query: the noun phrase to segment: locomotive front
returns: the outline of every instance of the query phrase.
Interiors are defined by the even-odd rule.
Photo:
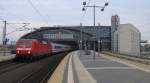
[[[18,57],[19,55],[19,57],[23,56],[32,55],[33,42],[30,40],[19,40],[16,45],[16,56]]]

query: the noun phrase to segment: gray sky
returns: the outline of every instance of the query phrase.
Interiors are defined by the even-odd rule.
[[[82,18],[83,12],[81,11],[82,7],[82,3],[83,1],[87,1],[88,2],[89,0],[0,0],[0,27],[0,31],[2,34],[2,30],[3,26],[3,22],[1,22],[1,20],[6,20],[9,22],[23,22],[32,23],[29,27],[51,26],[56,25],[79,25],[81,21],[84,25],[92,25],[93,23],[93,10],[90,8],[87,9],[84,19],[83,16]],[[106,8],[104,12],[101,12],[100,9],[96,9],[96,24],[100,23],[102,25],[110,25],[110,19],[112,15],[117,14],[121,17],[120,18],[122,24],[127,23],[131,23],[135,26],[141,31],[142,35],[142,39],[150,40],[149,34],[150,30],[150,4],[149,6],[150,0],[92,0],[91,1],[90,5],[97,4],[95,5],[103,6],[105,2],[105,1],[109,1],[109,6]],[[26,31],[22,32],[17,31],[7,36],[8,37],[12,40],[16,40],[17,39],[22,35],[30,31]],[[8,33],[22,26],[23,25],[8,25],[7,33],[8,31]],[[1,34],[0,34],[0,38],[3,35]],[[33,4],[29,3],[31,1]]]

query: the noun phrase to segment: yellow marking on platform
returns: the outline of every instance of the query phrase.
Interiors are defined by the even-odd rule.
[[[9,55],[5,56],[0,56],[0,62],[10,60],[15,58],[15,55]]]
[[[76,51],[74,57],[75,68],[76,70],[79,81],[79,83],[97,83],[97,82],[90,73],[86,70],[84,66],[79,59],[79,55],[76,55],[78,54],[76,53],[80,51]]]
[[[67,83],[74,83],[73,68],[72,67],[73,63],[72,65],[72,53],[70,56],[68,68],[68,76]]]
[[[54,72],[51,77],[48,81],[47,83],[62,83],[64,73],[68,59],[69,59],[69,53],[68,55],[64,57],[64,58],[60,63]]]

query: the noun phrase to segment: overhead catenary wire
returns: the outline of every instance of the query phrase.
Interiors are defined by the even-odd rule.
[[[41,7],[45,6],[41,4],[39,0],[36,0],[40,6]],[[48,17],[49,18],[49,16],[47,14],[44,14],[44,16]],[[49,22],[48,22],[49,25]],[[42,15],[43,15],[43,14]],[[46,19],[47,20],[47,19]]]
[[[16,29],[10,32],[6,33],[6,35],[8,35],[16,31]],[[7,25],[10,27],[15,27],[9,24]]]
[[[31,0],[27,0],[33,9],[37,12],[44,22],[48,23],[49,25],[49,23],[46,19],[41,13],[35,6],[32,2]]]
[[[5,36],[9,36],[13,33],[19,31],[31,31],[32,29],[32,28],[20,27],[16,28],[14,29],[16,30],[11,30],[5,34],[7,35]],[[15,26],[8,24],[9,27],[17,27]]]

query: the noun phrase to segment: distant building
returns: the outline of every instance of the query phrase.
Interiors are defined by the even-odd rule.
[[[100,40],[99,44],[100,42],[101,44],[101,48],[99,45],[99,49],[103,50],[107,50],[110,51],[111,49],[111,26],[81,26],[83,27],[79,26],[61,26],[57,27],[42,27],[38,30],[34,31],[23,36],[20,38],[27,39],[34,39],[32,38],[39,39],[47,39],[52,41],[53,42],[59,43],[66,44],[70,45],[76,48],[77,48],[77,45],[79,48],[79,44],[82,39],[82,44],[83,42],[85,49],[87,46],[87,48],[92,50],[94,49],[98,50],[98,40]],[[95,43],[96,45],[93,44]],[[82,34],[82,38],[81,36]]]
[[[11,41],[10,44],[12,45],[16,45],[16,41]]]
[[[141,52],[150,52],[150,44],[146,43],[147,44],[141,45]]]
[[[76,48],[80,47],[80,44],[84,44],[86,46],[84,47],[89,47],[89,49],[97,49],[111,51],[119,53],[127,54],[132,55],[139,55],[140,53],[140,46],[141,34],[139,30],[131,24],[120,24],[120,19],[118,15],[113,15],[111,18],[111,26],[66,26],[48,27],[41,27],[41,28],[37,30],[27,34],[21,37],[21,38],[26,39],[34,39],[32,38],[39,39],[47,39],[52,41],[53,42],[65,44],[71,45],[75,47]]]
[[[141,34],[139,30],[134,26],[131,24],[120,24],[120,19],[118,15],[113,15],[111,18],[111,50],[114,52],[123,53],[121,54],[136,55],[140,55],[140,46]]]
[[[115,30],[117,30],[117,26],[118,27],[120,23],[120,19],[118,15],[113,15],[111,18],[111,27]]]
[[[140,46],[141,34],[139,30],[134,26],[131,24],[120,24],[118,27],[117,31],[115,31],[114,35],[115,35],[114,39],[115,39],[114,43],[115,42],[114,46],[115,44],[115,49],[117,49],[118,53],[126,54],[131,55],[140,55]]]
[[[120,23],[120,19],[118,15],[113,15],[111,18],[111,50],[115,52],[117,52],[117,48],[115,44],[116,44],[115,40],[116,42],[115,38],[116,40],[115,36],[116,37],[114,33],[117,29]]]

